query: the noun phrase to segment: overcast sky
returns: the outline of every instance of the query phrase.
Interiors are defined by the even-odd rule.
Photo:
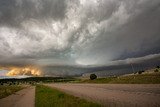
[[[25,65],[29,64],[46,65],[86,65],[99,66],[103,65],[107,66],[120,64],[143,62],[143,61],[154,60],[160,61],[160,0],[0,0],[0,65]]]

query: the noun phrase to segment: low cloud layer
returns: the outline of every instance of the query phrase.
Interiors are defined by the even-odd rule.
[[[76,0],[5,0],[1,0],[0,3],[0,65],[4,66],[11,65],[17,66],[34,65],[46,66],[63,65],[72,65],[81,66],[85,65],[98,66],[122,65],[131,61],[133,63],[142,62],[156,59],[157,63],[160,63],[159,59],[160,47],[159,43],[160,39],[160,30],[159,32],[160,24],[160,1],[158,0],[137,0]],[[153,57],[149,59],[149,57]]]

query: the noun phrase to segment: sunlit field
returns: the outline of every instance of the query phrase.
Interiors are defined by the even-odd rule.
[[[79,81],[79,82],[84,83],[98,83],[102,84],[100,83],[116,84],[160,84],[160,73],[154,73],[152,74],[144,74],[136,75],[122,76],[112,77],[100,78],[93,80],[88,79]]]

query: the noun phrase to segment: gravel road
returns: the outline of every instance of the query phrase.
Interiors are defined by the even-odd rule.
[[[75,96],[79,97],[92,101],[97,102],[103,105],[103,106],[116,107],[160,107],[160,84],[47,84],[48,86],[53,87],[66,92]]]
[[[0,107],[34,107],[35,103],[35,87],[31,86],[31,87],[26,88],[17,92],[16,93],[4,98],[0,99]]]

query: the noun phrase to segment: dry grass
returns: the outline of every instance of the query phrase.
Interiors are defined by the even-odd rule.
[[[0,98],[3,98],[16,92],[22,89],[24,89],[22,88],[24,87],[15,85],[11,86],[6,86],[0,85]]]

